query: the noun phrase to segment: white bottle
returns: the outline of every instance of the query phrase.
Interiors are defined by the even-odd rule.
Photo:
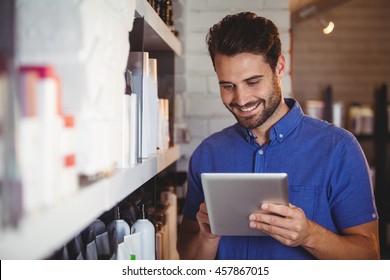
[[[121,219],[120,218],[119,207],[117,207],[116,210],[117,211],[116,215],[116,219],[111,222],[107,227],[108,231],[111,231],[114,227],[115,231],[115,237],[117,241],[118,244],[124,242],[124,236],[130,235],[130,228],[127,222]]]
[[[138,219],[132,226],[132,230],[134,227],[135,233],[139,232],[141,235],[141,258],[144,260],[155,260],[155,228],[153,224],[147,219],[145,217],[145,212],[144,205],[142,205],[142,218]]]

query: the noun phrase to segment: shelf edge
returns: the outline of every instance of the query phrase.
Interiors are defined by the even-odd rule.
[[[47,257],[58,249],[72,238],[76,234],[87,226],[91,222],[105,212],[113,207],[120,201],[131,193],[148,180],[180,158],[180,147],[177,145],[167,150],[161,151],[151,156],[142,163],[130,168],[123,170],[119,170],[111,177],[103,179],[89,186],[82,188],[74,195],[65,199],[52,207],[34,215],[29,215],[22,219],[17,228],[9,228],[0,230],[0,259],[42,259]],[[43,229],[47,229],[46,234],[42,234]]]

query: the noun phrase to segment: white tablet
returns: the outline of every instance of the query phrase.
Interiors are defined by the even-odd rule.
[[[210,224],[212,233],[217,235],[232,236],[261,236],[266,234],[249,227],[249,215],[257,212],[261,212],[261,204],[265,202],[270,202],[288,205],[288,179],[286,173],[202,173],[201,177]]]

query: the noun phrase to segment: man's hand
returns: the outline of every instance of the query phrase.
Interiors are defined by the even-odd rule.
[[[218,249],[220,237],[211,233],[210,224],[206,204],[202,203],[196,216],[197,221],[184,217],[181,224],[181,229],[179,233],[178,240],[178,244],[177,248],[181,259],[201,259],[206,260],[215,259]]]
[[[196,216],[197,220],[199,224],[200,230],[204,235],[206,237],[209,239],[210,239],[220,238],[220,236],[212,234],[211,231],[209,219],[206,205],[204,202],[200,205],[200,208]]]
[[[266,233],[285,245],[292,247],[304,245],[307,240],[310,233],[310,228],[311,222],[306,217],[302,209],[298,208],[291,204],[288,206],[284,205],[270,204],[264,203],[261,207],[264,212],[260,213],[251,214],[249,218],[250,222],[249,227],[258,229],[258,230]]]

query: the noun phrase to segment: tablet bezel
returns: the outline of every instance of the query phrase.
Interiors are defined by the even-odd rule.
[[[213,234],[225,236],[263,236],[267,234],[249,227],[249,215],[258,212],[263,212],[260,208],[261,204],[265,202],[271,202],[281,204],[288,205],[288,177],[286,173],[202,173],[201,177],[204,195],[210,223],[211,231]]]

